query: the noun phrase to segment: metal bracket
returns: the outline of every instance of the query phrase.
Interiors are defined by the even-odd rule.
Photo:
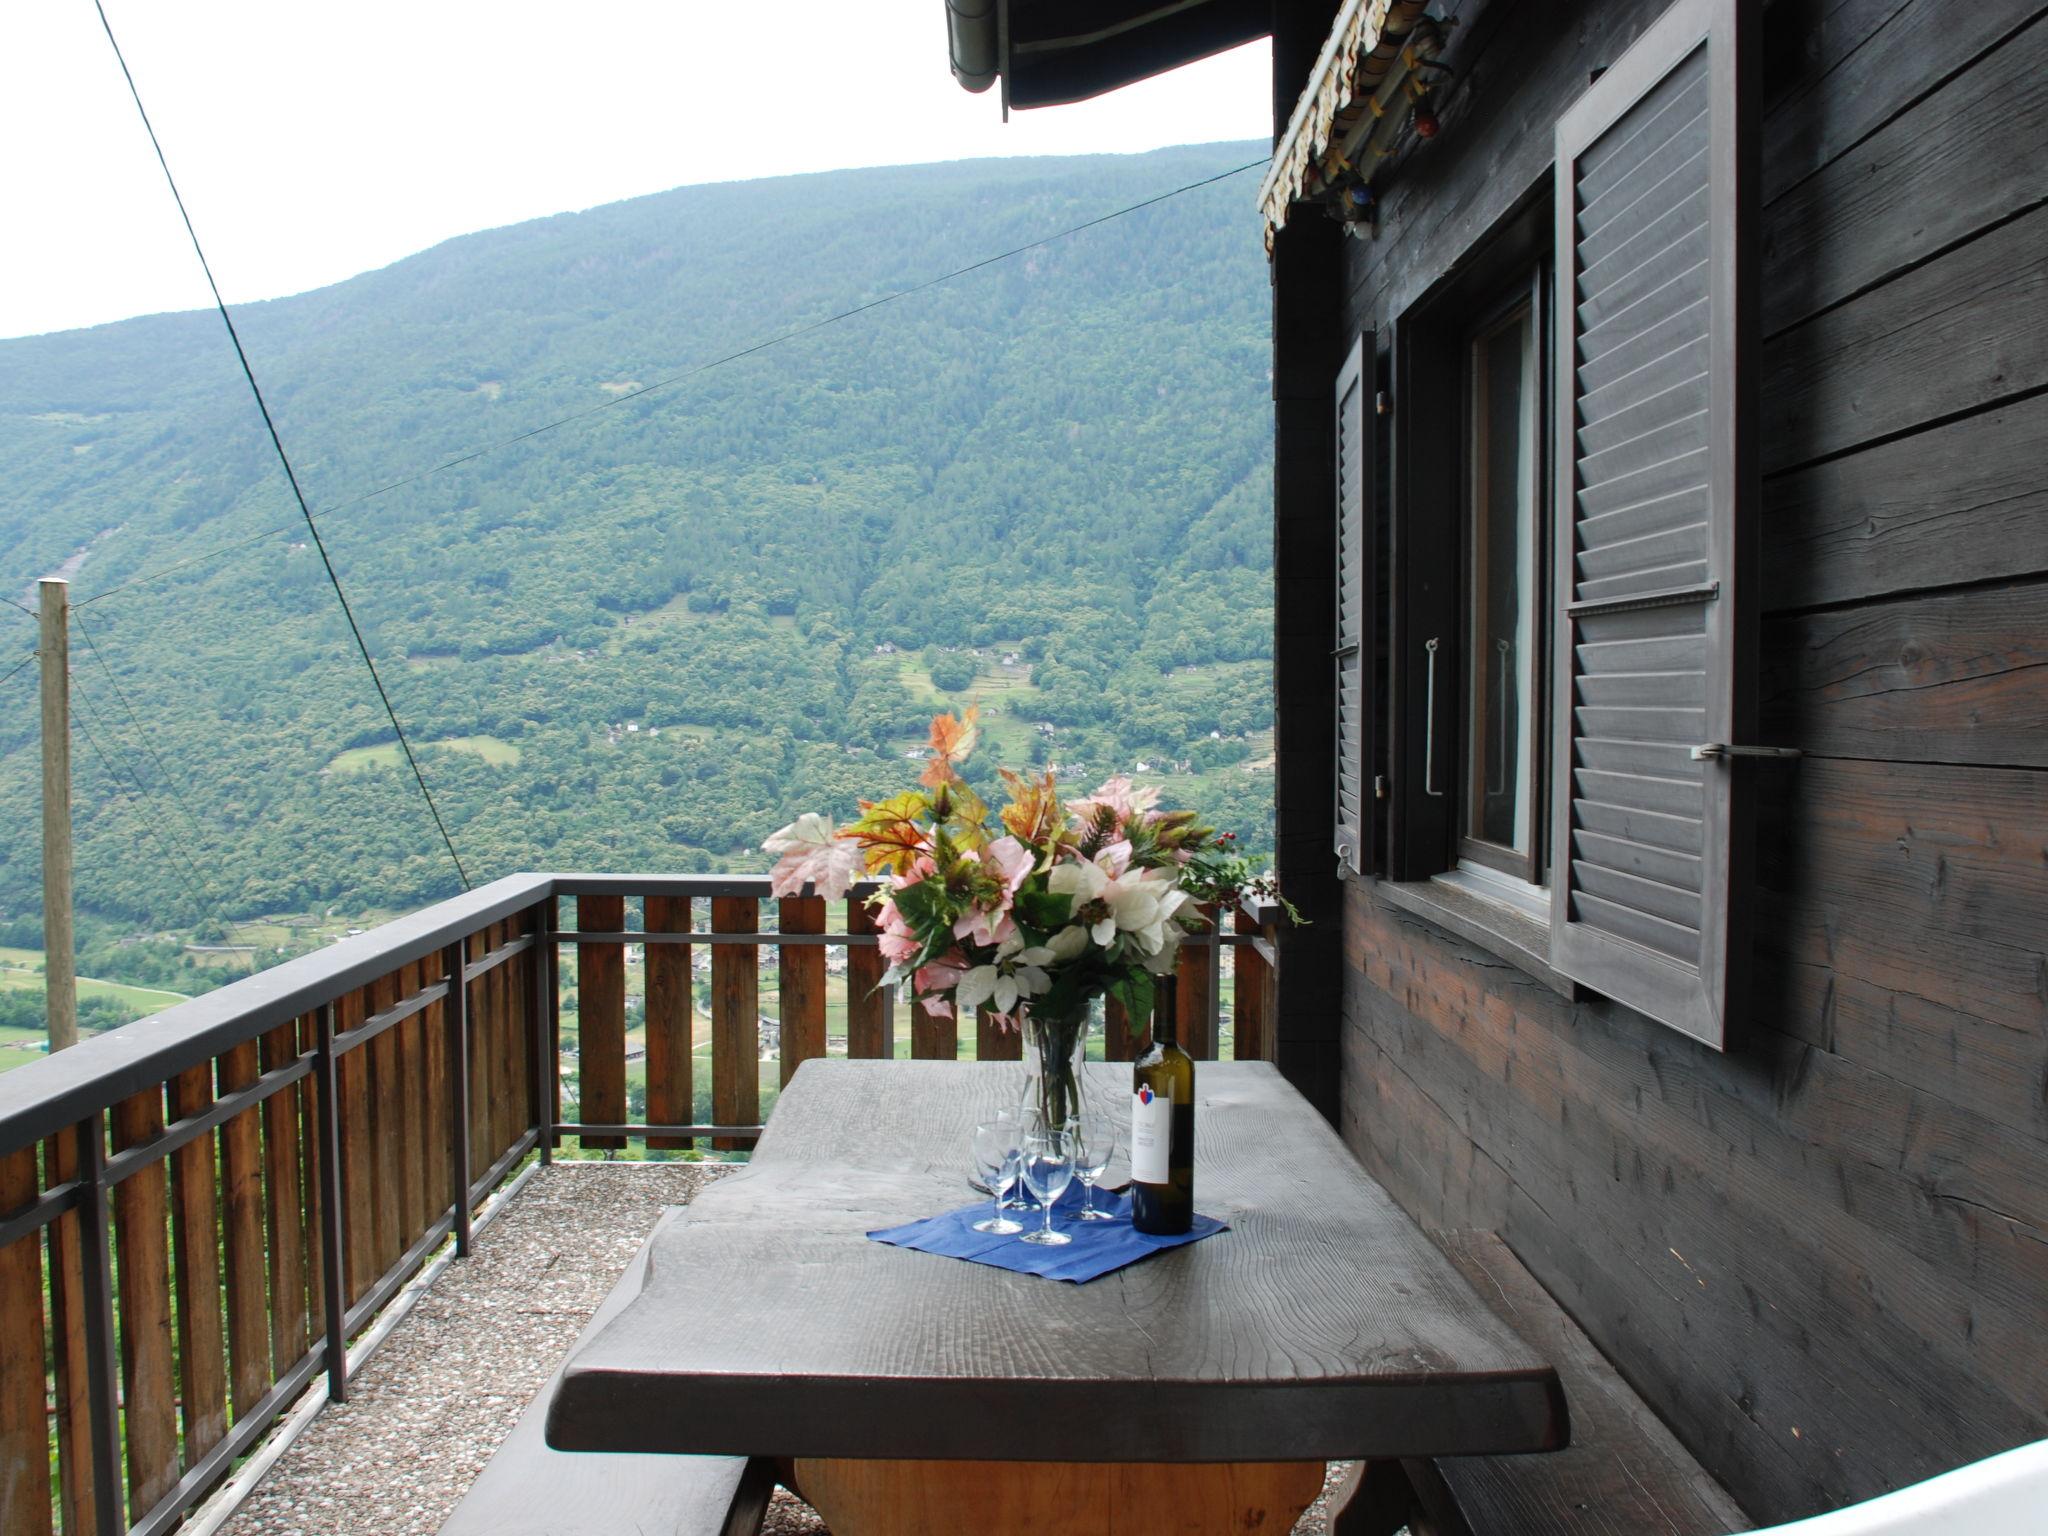
[[[1733,745],[1721,743],[1707,743],[1691,747],[1688,757],[1694,761],[1724,761],[1736,758],[1751,758],[1780,760],[1801,758],[1803,750],[1795,748]]]

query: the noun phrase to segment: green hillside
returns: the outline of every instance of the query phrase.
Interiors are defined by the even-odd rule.
[[[473,879],[521,869],[761,869],[760,838],[803,808],[848,814],[856,797],[892,786],[933,703],[979,700],[1008,759],[1076,764],[1087,779],[1138,764],[1262,848],[1270,825],[1268,284],[1246,177],[1208,187],[653,394],[623,397],[715,356],[1261,154],[1257,145],[1213,145],[1134,156],[957,163],[697,187],[463,238],[331,288],[242,310],[238,322],[311,498],[351,598]],[[91,917],[132,928],[184,932],[212,915],[405,908],[457,888],[262,435],[215,316],[181,313],[0,345],[0,594],[30,602],[32,577],[69,562],[80,600],[239,541],[255,541],[89,605],[84,618],[136,717],[74,636],[80,720],[108,756],[155,787],[160,753],[193,814],[190,828],[161,793],[121,798],[90,742],[78,747],[79,898]],[[0,936],[28,943],[38,895],[33,669],[0,686]],[[610,400],[624,403],[364,502],[358,496],[484,443]],[[34,639],[23,616],[0,608],[0,675]]]

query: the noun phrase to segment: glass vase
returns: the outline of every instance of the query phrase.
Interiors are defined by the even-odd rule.
[[[1019,1107],[1022,1115],[1039,1118],[1046,1126],[1057,1128],[1080,1118],[1085,1100],[1083,1060],[1090,1009],[1086,1001],[1070,1015],[1049,1014],[1034,1010],[1025,1016],[1024,1030],[1028,1059],[1026,1081]]]

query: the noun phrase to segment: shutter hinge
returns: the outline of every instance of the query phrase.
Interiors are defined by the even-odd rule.
[[[1390,393],[1384,390],[1376,391],[1375,403],[1376,414],[1384,417],[1392,414],[1392,401]]]
[[[1382,774],[1375,774],[1374,779],[1374,796],[1376,800],[1385,800],[1388,795],[1388,786],[1386,776]]]

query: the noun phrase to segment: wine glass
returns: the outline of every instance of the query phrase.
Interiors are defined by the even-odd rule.
[[[1021,1233],[1022,1225],[1004,1215],[1005,1202],[1020,1176],[1021,1152],[1017,1121],[1007,1115],[999,1115],[994,1121],[977,1124],[973,1138],[973,1154],[976,1167],[993,1197],[992,1215],[973,1224],[973,1230],[1000,1235]]]
[[[1104,1109],[1088,1108],[1075,1121],[1078,1131],[1075,1143],[1075,1173],[1085,1187],[1084,1204],[1078,1219],[1094,1222],[1115,1220],[1113,1213],[1096,1209],[1092,1202],[1094,1187],[1107,1168],[1117,1146],[1117,1128],[1113,1116]]]
[[[1044,1213],[1044,1224],[1040,1229],[1024,1233],[1022,1241],[1045,1246],[1065,1245],[1073,1241],[1070,1234],[1055,1231],[1052,1225],[1054,1204],[1071,1183],[1075,1169],[1075,1144],[1077,1136],[1071,1120],[1056,1129],[1040,1124],[1025,1140],[1023,1151],[1023,1174],[1026,1186],[1041,1202]]]

